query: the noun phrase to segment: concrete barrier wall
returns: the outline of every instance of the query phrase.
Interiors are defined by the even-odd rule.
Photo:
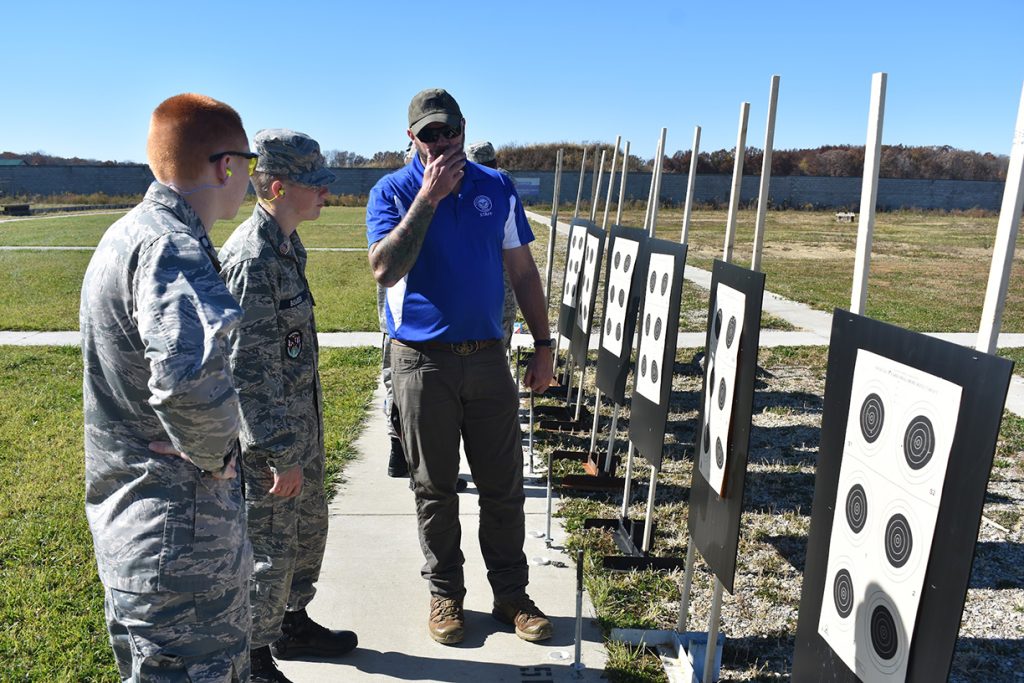
[[[68,192],[83,194],[101,192],[111,195],[143,193],[154,178],[146,166],[22,166],[18,167],[0,167],[0,190],[6,195],[50,195]],[[880,209],[919,208],[948,210],[978,208],[999,210],[1005,184],[998,182],[976,181],[883,179],[879,183],[878,204]],[[770,188],[770,204],[779,207],[809,207],[859,210],[861,178],[786,176],[772,178]],[[365,195],[388,170],[367,168],[334,169],[338,177],[330,190],[336,194]],[[519,181],[525,201],[550,203],[553,192],[554,173],[546,171],[516,171],[511,174]],[[696,180],[695,202],[728,206],[731,181],[729,175],[699,175]],[[666,174],[662,179],[661,200],[679,204],[684,200],[687,176],[679,174]],[[650,173],[631,172],[628,176],[626,196],[632,199],[646,199],[650,188]],[[578,172],[562,174],[561,201],[574,203],[579,180]],[[760,178],[745,176],[742,183],[741,200],[745,203],[755,202]],[[588,201],[591,194],[592,173],[586,173],[584,180],[583,198]],[[607,174],[600,190],[601,207],[607,192]],[[618,198],[618,185],[612,194]]]

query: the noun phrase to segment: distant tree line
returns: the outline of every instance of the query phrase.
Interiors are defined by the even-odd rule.
[[[900,178],[1005,181],[1009,160],[1007,156],[956,149],[949,146],[925,146],[883,145],[880,166],[880,177]],[[859,177],[863,175],[865,150],[863,146],[829,145],[811,149],[774,150],[772,156],[772,176],[810,176]],[[563,149],[563,168],[576,171],[581,166],[583,149],[587,148],[587,169],[593,169],[595,155],[599,158],[602,150],[606,152],[606,173],[611,161],[614,145],[606,143],[548,143],[529,145],[505,145],[496,150],[500,167],[510,170],[554,170],[557,150]],[[702,174],[732,174],[735,156],[734,148],[699,152],[697,159],[697,173]],[[692,154],[690,150],[681,150],[663,158],[663,167],[666,173],[689,173]],[[760,175],[763,161],[763,149],[748,147],[744,154],[743,172],[747,175]],[[629,170],[652,171],[655,159],[646,159],[630,154]],[[622,149],[617,164],[620,168]]]
[[[898,178],[1005,181],[1009,161],[1008,156],[962,150],[947,146],[915,146],[891,145],[882,147],[880,177]],[[861,177],[864,165],[864,146],[827,145],[811,149],[774,150],[772,157],[772,176],[808,176]],[[592,169],[602,150],[606,151],[606,171],[610,164],[613,150],[610,143],[579,143],[511,144],[498,147],[497,154],[498,165],[510,171],[554,170],[557,150],[564,150],[563,167],[567,170],[578,170],[582,162],[583,149],[587,149],[587,168]],[[370,158],[345,150],[326,150],[325,155],[328,166],[339,168],[398,168],[404,164],[405,150],[375,152]],[[23,159],[27,165],[93,165],[116,166],[139,165],[134,163],[59,157],[38,151],[23,154],[1,152],[0,159]],[[732,174],[734,162],[734,149],[699,152],[696,171],[701,174]],[[680,150],[663,159],[664,170],[669,173],[689,173],[692,153]],[[749,146],[744,154],[744,175],[760,175],[764,150]],[[630,154],[629,170],[652,171],[655,161]]]

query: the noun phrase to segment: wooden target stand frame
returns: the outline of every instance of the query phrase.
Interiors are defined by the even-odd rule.
[[[671,392],[683,279],[687,250],[687,245],[651,238],[647,243],[648,257],[641,293],[640,338],[633,393],[630,404],[629,447],[627,452],[621,515],[614,519],[591,518],[584,521],[584,528],[601,528],[611,531],[622,556],[605,556],[604,567],[615,570],[647,569],[669,570],[682,567],[682,559],[675,557],[659,557],[652,554],[654,528],[653,515],[658,475],[661,469],[665,430]],[[643,521],[629,518],[634,449],[651,465],[646,513]],[[661,278],[667,278],[664,288]]]
[[[821,633],[824,594],[839,589],[826,587],[835,516],[851,513],[838,497],[844,460],[857,457],[846,442],[860,351],[865,351],[936,380],[960,387],[960,404],[949,406],[956,416],[930,544],[925,552],[916,562],[926,562],[912,632],[905,633],[897,618],[893,653],[892,659],[905,658],[906,682],[947,680],[967,593],[985,495],[1013,366],[1011,361],[837,309],[834,313],[822,421],[821,441],[793,663],[793,681],[861,681]],[[866,662],[865,681],[870,679],[876,609],[869,614],[871,638],[857,649],[857,662]],[[862,619],[872,606],[867,598],[845,617],[868,629]],[[902,452],[889,452],[899,466],[901,456],[910,461],[913,454],[904,439]],[[883,419],[897,427],[904,426],[890,407]],[[864,508],[870,525],[873,500],[868,496]],[[899,596],[882,587],[889,601],[897,605]],[[864,424],[864,408],[853,407]],[[888,547],[873,551],[877,556],[889,551]],[[905,591],[898,582],[891,585]]]
[[[641,279],[647,271],[647,235],[644,230],[616,225],[611,228],[611,240],[608,248],[605,269],[604,320],[600,332],[595,380],[594,414],[589,451],[555,450],[553,458],[582,460],[585,474],[572,474],[562,477],[559,483],[560,487],[590,491],[606,491],[622,489],[625,479],[616,476],[620,459],[615,450],[619,414],[621,407],[626,406],[626,386],[633,350],[633,344],[642,291]],[[602,396],[611,397],[613,410],[606,451],[597,450],[598,421]]]

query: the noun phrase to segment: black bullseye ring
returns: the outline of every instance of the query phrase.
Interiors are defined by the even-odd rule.
[[[900,568],[906,564],[910,557],[913,545],[913,540],[910,525],[906,517],[898,513],[890,518],[886,526],[884,539],[886,558],[893,567]]]
[[[880,658],[886,661],[892,660],[896,655],[899,649],[899,637],[895,621],[890,611],[883,605],[878,605],[872,612],[870,619],[870,635],[873,649]]]
[[[865,399],[862,405],[860,413],[860,425],[863,436],[868,443],[874,443],[881,433],[884,422],[884,405],[880,397],[876,393],[871,393]]]
[[[854,533],[860,533],[863,529],[867,521],[868,503],[866,494],[864,488],[859,484],[855,484],[849,491],[846,500],[846,517],[849,525]]]
[[[834,580],[833,590],[834,603],[839,616],[845,619],[852,613],[854,602],[854,588],[852,578],[848,570],[844,569],[840,569],[837,573]]]
[[[935,432],[931,421],[923,415],[919,415],[912,420],[905,433],[903,445],[904,449],[904,456],[908,465],[914,470],[919,470],[929,463],[933,455],[935,447]]]
[[[727,348],[731,348],[733,342],[735,338],[737,324],[737,320],[735,316],[731,316],[728,323],[727,327],[726,338],[726,344]]]

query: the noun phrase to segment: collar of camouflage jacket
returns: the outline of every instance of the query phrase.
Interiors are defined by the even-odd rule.
[[[182,196],[169,187],[155,180],[149,187],[145,196],[145,200],[163,206],[168,210],[182,223],[187,226],[189,234],[202,245],[209,255],[215,267],[219,271],[220,265],[214,248],[205,227],[193,208]]]
[[[253,218],[257,225],[260,233],[278,256],[295,260],[299,260],[300,252],[305,253],[296,230],[289,236],[285,236],[280,226],[276,220],[261,204],[257,203],[254,209]]]

